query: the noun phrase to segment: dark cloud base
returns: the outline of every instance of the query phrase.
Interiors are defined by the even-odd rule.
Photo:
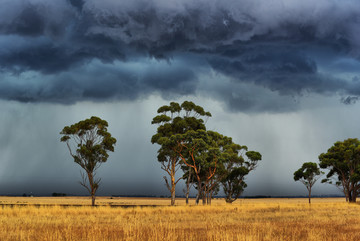
[[[25,102],[55,102],[69,104],[84,100],[100,101],[131,100],[159,92],[165,99],[183,95],[195,95],[206,90],[199,84],[209,71],[221,75],[220,80],[229,79],[230,88],[220,90],[210,80],[206,88],[208,94],[228,104],[229,108],[238,111],[247,111],[262,105],[257,111],[284,111],[292,109],[288,103],[273,105],[263,105],[267,98],[250,98],[254,93],[233,93],[243,84],[265,88],[279,96],[300,96],[306,93],[342,96],[342,103],[354,104],[360,96],[360,83],[354,80],[360,75],[359,70],[354,68],[341,68],[336,72],[330,67],[340,59],[352,59],[358,67],[360,49],[358,43],[360,35],[357,27],[360,23],[360,4],[356,1],[335,2],[327,1],[279,4],[283,1],[275,1],[267,8],[267,1],[224,1],[220,4],[216,1],[179,1],[174,6],[160,0],[123,2],[107,0],[101,3],[96,1],[74,0],[59,2],[16,0],[8,4],[5,10],[0,10],[0,98]],[[27,75],[37,73],[36,80],[26,81]]]

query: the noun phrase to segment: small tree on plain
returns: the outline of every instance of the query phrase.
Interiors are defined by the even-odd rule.
[[[309,205],[311,202],[311,191],[313,186],[318,179],[320,174],[322,174],[317,164],[312,162],[307,162],[303,164],[301,168],[294,172],[294,180],[302,182],[304,184],[308,191]]]
[[[60,141],[66,143],[71,155],[76,163],[82,167],[87,174],[81,173],[82,177],[80,184],[86,188],[91,196],[92,200],[92,206],[95,206],[95,195],[97,190],[98,190],[101,179],[96,177],[96,171],[102,163],[106,162],[109,156],[107,152],[109,151],[113,152],[116,141],[107,130],[108,124],[105,120],[93,116],[89,119],[84,120],[70,126],[65,126],[60,133],[62,136]]]

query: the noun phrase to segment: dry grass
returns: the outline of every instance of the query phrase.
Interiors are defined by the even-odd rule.
[[[60,205],[91,205],[91,198],[87,196],[67,197],[12,197],[0,196],[0,204],[29,204]],[[164,198],[139,198],[117,197],[96,197],[96,205],[166,205],[166,206],[170,204],[170,199]],[[177,205],[185,204],[183,203],[186,202],[181,199],[177,200]]]
[[[313,199],[313,204],[308,205],[306,199],[248,199],[239,201],[232,205],[225,205],[224,200],[215,200],[212,206],[178,206],[174,207],[162,206],[158,207],[114,208],[109,206],[91,207],[65,207],[57,205],[53,206],[6,206],[0,207],[0,240],[360,240],[360,205],[354,204],[347,204],[344,199]],[[51,204],[88,204],[89,198],[14,198],[0,197],[1,202],[14,203],[18,202]],[[98,203],[123,203],[144,205],[169,204],[169,199],[140,199],[120,198],[112,199],[104,197],[98,199]],[[181,199],[178,204],[184,204]]]

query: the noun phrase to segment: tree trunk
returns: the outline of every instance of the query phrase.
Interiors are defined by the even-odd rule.
[[[174,158],[170,159],[172,160],[168,160],[171,161],[171,168],[170,172],[171,184],[170,190],[171,194],[171,206],[174,206],[175,204],[175,189],[176,185],[175,180],[176,164],[176,159]]]
[[[199,175],[196,175],[198,183],[198,194],[196,200],[196,205],[197,205],[199,204],[199,200],[202,196],[202,183],[200,178]]]
[[[351,185],[351,190],[350,192],[352,197],[350,202],[355,203],[356,203],[357,191],[355,187],[355,183],[353,181]]]
[[[96,192],[95,185],[92,181],[91,183],[91,192],[92,206],[95,206],[95,194]]]
[[[348,192],[350,193],[349,202],[352,203],[356,203],[356,192],[352,193],[353,192]]]
[[[236,200],[232,198],[232,194],[230,191],[225,198],[226,203],[229,203],[231,204]]]
[[[353,200],[352,194],[351,191],[348,191],[348,202],[352,202]]]
[[[94,181],[94,174],[90,172],[88,173],[88,177],[90,188],[90,193],[92,201],[92,206],[95,206],[95,197],[96,189]]]
[[[309,204],[311,204],[311,188],[310,186],[309,193],[309,197],[308,195],[309,200]]]
[[[175,182],[174,184],[172,180],[171,193],[171,205],[174,206],[175,204]]]
[[[175,170],[172,170],[171,183],[171,205],[174,206],[175,204],[175,185],[176,187],[175,180]],[[175,168],[173,164],[172,169],[174,169]]]
[[[212,198],[213,194],[213,190],[211,190],[209,194],[208,201],[208,205],[211,205]]]
[[[92,206],[95,206],[95,195],[93,194],[91,195],[92,201]]]
[[[203,205],[206,205],[207,193],[207,183],[205,183],[203,187],[204,191],[203,189],[202,195],[202,199]]]
[[[345,190],[344,193],[346,199],[346,202],[350,201],[348,199],[348,194]]]
[[[200,199],[199,194],[197,194],[195,202],[196,205],[198,205],[199,201],[199,197]]]
[[[190,204],[189,203],[189,199],[190,187],[190,183],[192,174],[191,169],[189,169],[189,173],[188,178],[186,184],[186,194],[185,192],[186,199],[186,205]]]
[[[235,201],[232,197],[233,193],[232,186],[231,187],[231,182],[230,181],[226,182],[225,184],[223,184],[226,196],[225,195],[225,199],[226,203],[230,203],[230,204],[234,201]]]
[[[207,183],[205,183],[203,187],[202,198],[203,205],[206,205],[207,197],[207,192],[208,194],[207,189]]]

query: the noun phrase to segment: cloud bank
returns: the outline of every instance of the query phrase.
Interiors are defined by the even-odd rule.
[[[290,111],[299,107],[293,99],[307,94],[336,95],[346,104],[356,103],[360,95],[359,68],[360,44],[360,2],[353,0],[338,1],[334,0],[304,1],[258,0],[252,1],[218,0],[157,0],[145,1],[141,0],[125,1],[106,0],[102,1],[88,0],[49,1],[41,0],[5,0],[4,8],[0,9],[0,99],[24,102],[53,102],[70,104],[85,100],[96,101],[134,100],[157,92],[165,98],[188,95],[203,95],[220,100],[232,111]]]

